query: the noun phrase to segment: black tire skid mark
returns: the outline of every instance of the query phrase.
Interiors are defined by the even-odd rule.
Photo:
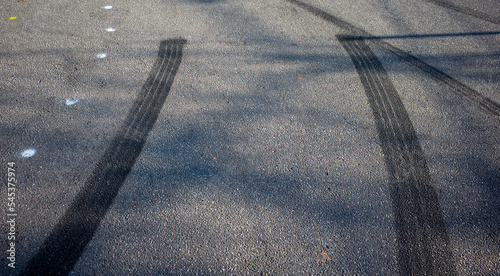
[[[390,52],[405,61],[420,69],[434,79],[450,88],[451,91],[458,95],[467,99],[480,107],[483,111],[489,115],[493,115],[496,119],[500,119],[500,104],[488,98],[444,72],[428,64],[416,57],[398,48],[387,42],[380,39],[368,39],[377,37],[346,21],[332,15],[318,8],[297,0],[286,0],[329,22],[344,30],[356,39],[363,39],[372,43]]]
[[[400,275],[456,275],[449,246],[449,238],[445,227],[436,192],[430,184],[432,179],[416,134],[405,108],[386,72],[379,60],[363,40],[353,36],[337,35],[338,39],[349,55],[354,64],[366,93],[371,108],[373,112],[389,177],[392,205],[395,218],[395,226],[398,238],[398,259]]]
[[[65,275],[69,274],[93,236],[139,155],[168,95],[182,58],[182,48],[186,42],[183,38],[161,41],[157,59],[146,82],[129,112],[121,128],[99,161],[91,175],[66,212],[35,255],[21,275]]]
[[[422,0],[424,1],[435,4],[439,6],[459,12],[470,16],[475,17],[488,22],[496,24],[500,24],[500,17],[496,17],[486,13],[481,12],[472,8],[467,7],[459,5],[457,5],[449,1],[441,0]]]
[[[450,88],[455,94],[467,99],[473,103],[477,104],[484,112],[497,118],[500,118],[500,104],[484,96],[477,91],[458,81],[446,73],[424,62],[418,58],[384,41],[376,40],[368,40],[399,57],[403,60],[411,64],[420,69],[434,79]]]

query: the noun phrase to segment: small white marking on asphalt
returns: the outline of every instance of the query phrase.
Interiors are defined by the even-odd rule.
[[[113,6],[104,6],[103,9],[108,9],[108,10],[113,8],[111,7]]]
[[[31,148],[24,150],[21,154],[22,157],[24,158],[28,158],[34,156],[36,154],[36,150],[32,148]]]
[[[114,28],[110,28],[112,27],[104,29],[107,31],[105,32],[114,32],[117,30]]]
[[[98,56],[97,57],[102,59],[103,58],[107,57],[107,53],[100,53],[96,55]]]
[[[75,97],[72,97],[67,99],[66,98],[65,103],[66,105],[70,106],[75,104],[78,103],[79,99]]]

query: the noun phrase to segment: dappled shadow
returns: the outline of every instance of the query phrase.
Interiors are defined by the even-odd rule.
[[[386,175],[373,121],[353,66],[339,45],[294,44],[269,37],[242,45],[215,45],[208,49],[200,49],[196,43],[188,45],[187,61],[181,65],[181,72],[141,155],[92,241],[75,269],[76,274],[90,270],[120,274],[192,274],[219,275],[223,273],[255,273],[356,274],[394,274],[396,245]],[[88,95],[75,107],[63,107],[64,97],[54,92],[50,101],[47,95],[27,92],[37,85],[20,84],[9,87],[1,107],[13,120],[1,126],[3,136],[11,136],[9,142],[19,147],[26,141],[39,144],[52,143],[44,152],[42,161],[22,160],[20,164],[31,169],[24,174],[37,189],[24,188],[21,203],[39,211],[22,226],[25,253],[19,263],[26,263],[32,248],[38,247],[83,184],[124,119],[141,83],[141,77],[129,78],[125,71],[102,80],[96,64],[68,57],[56,71],[63,74],[61,90],[88,90]],[[493,167],[486,169],[480,164],[482,156],[477,156],[464,169],[473,171],[486,185],[474,188],[489,194],[488,199],[497,198],[498,192],[492,185],[497,178]],[[3,58],[29,57],[42,60],[51,55],[65,55],[66,48],[37,51],[3,52]],[[486,210],[487,218],[470,218],[470,225],[491,229],[497,224],[495,205]],[[470,53],[466,55],[438,55],[427,58],[455,59],[492,58],[490,54]],[[16,68],[8,73],[18,80],[31,79],[31,73]],[[334,261],[321,266],[317,263],[320,251],[326,251]],[[131,63],[141,63],[144,56],[119,56]],[[469,76],[477,80],[491,78],[482,71]],[[17,92],[34,96],[16,103]],[[152,49],[144,55],[153,60],[157,53]],[[469,215],[464,212],[455,214],[458,221]],[[461,152],[457,159],[468,160],[470,156]],[[58,166],[65,167],[64,175],[58,175]],[[464,64],[465,73],[475,70]],[[74,66],[89,65],[77,68],[83,72],[75,73]],[[282,42],[279,49],[269,47]],[[73,127],[63,130],[69,121]],[[34,220],[50,221],[42,225]],[[451,116],[465,116],[456,111]],[[478,211],[485,207],[470,206]],[[489,226],[480,225],[487,219]]]

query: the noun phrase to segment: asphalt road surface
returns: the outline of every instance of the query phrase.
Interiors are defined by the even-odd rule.
[[[0,155],[1,165],[0,224],[0,275],[500,275],[500,2],[496,0],[327,1],[323,0],[220,0],[64,1],[7,0],[0,3]]]

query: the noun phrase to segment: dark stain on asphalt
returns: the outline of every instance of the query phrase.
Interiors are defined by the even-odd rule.
[[[373,112],[386,165],[389,174],[390,190],[393,210],[395,217],[395,224],[398,240],[398,259],[400,275],[456,275],[452,259],[448,236],[443,219],[436,192],[431,185],[431,179],[424,155],[408,114],[401,100],[380,61],[362,39],[344,35],[337,35],[338,39],[349,55],[355,66],[365,91],[370,106]]]
[[[142,88],[123,125],[107,149],[84,186],[37,253],[30,261],[27,267],[21,274],[26,275],[67,275],[73,268],[86,246],[92,238],[101,221],[105,215],[142,150],[148,135],[156,121],[163,105],[168,95],[181,62],[182,50],[187,40],[181,39],[164,40],[160,44],[159,53],[148,79]]]

